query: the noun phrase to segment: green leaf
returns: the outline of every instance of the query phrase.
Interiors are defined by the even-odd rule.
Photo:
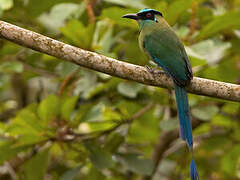
[[[20,152],[22,152],[28,149],[29,147],[26,146],[16,147],[13,146],[15,142],[13,141],[9,141],[9,140],[7,141],[1,141],[0,144],[0,150],[1,148],[0,155],[0,164],[1,164],[6,160],[8,160],[15,156]]]
[[[52,33],[58,33],[60,27],[64,26],[65,23],[67,19],[68,19],[74,15],[76,11],[81,11],[83,14],[83,11],[85,7],[84,3],[81,4],[81,6],[77,4],[73,3],[62,3],[54,6],[49,13],[43,13],[38,19],[39,22],[44,26]]]
[[[152,160],[146,159],[141,156],[142,155],[134,154],[119,154],[117,157],[120,162],[123,166],[132,171],[138,174],[143,175],[151,175],[151,174],[153,170],[153,164]]]
[[[65,27],[60,28],[60,30],[64,36],[68,38],[70,40],[75,44],[79,46],[84,46],[85,43],[83,41],[83,37],[80,37],[84,34],[82,33],[86,27],[84,27],[84,25],[80,22],[76,20],[72,20],[68,22]],[[78,30],[81,29],[81,31]]]
[[[22,136],[24,135],[32,137],[40,137],[35,140],[43,138],[42,134],[46,131],[45,130],[43,124],[37,117],[36,114],[31,111],[27,108],[25,108],[17,114],[17,115],[11,122],[6,130],[6,132],[10,134],[10,135],[17,136],[21,135]]]
[[[78,96],[73,96],[65,100],[61,108],[61,116],[66,120],[70,120],[71,118],[71,116],[74,110],[77,100],[78,100]]]
[[[0,72],[7,73],[13,73],[11,72],[21,73],[23,71],[23,67],[22,63],[14,61],[10,62],[6,62],[0,65]]]
[[[6,128],[7,127],[5,123],[1,122],[0,123],[0,134],[5,132]]]
[[[12,8],[13,6],[13,0],[0,0],[0,6],[2,10],[7,10]]]
[[[36,135],[29,133],[30,134],[24,133],[24,135],[20,135],[17,140],[17,141],[14,145],[14,147],[33,145],[40,143],[47,140],[49,138],[44,136],[38,135]]]
[[[221,61],[217,69],[217,74],[220,81],[232,82],[233,83],[237,82],[239,77],[240,77],[240,72],[237,64],[235,63],[237,62],[236,59],[232,58],[228,58],[226,59]],[[229,72],[227,73],[221,73],[223,72]]]
[[[177,117],[175,118],[173,120],[173,118],[165,120],[162,120],[160,123],[161,130],[162,129],[165,131],[169,131],[177,128],[179,123],[178,122],[178,118]]]
[[[207,64],[207,61],[205,60],[193,57],[192,58],[190,54],[189,57],[190,55],[190,62],[192,66],[193,67],[198,66],[202,66]]]
[[[3,10],[0,4],[0,17],[1,17],[3,13]]]
[[[118,92],[127,97],[132,98],[136,98],[139,91],[141,91],[141,90],[143,87],[143,85],[135,82],[129,82],[123,81],[125,82],[121,82],[118,86],[117,88]]]
[[[206,40],[195,44],[188,48],[188,55],[193,56],[200,59],[205,59],[210,64],[215,64],[222,59],[225,54],[226,50],[231,47],[231,44],[218,40],[214,40],[210,39],[212,40]]]
[[[89,109],[88,110],[82,118],[81,121],[89,121],[87,122],[96,121],[101,121],[103,120],[103,116],[102,113],[104,110],[105,106],[104,104],[100,102],[100,103],[93,106]]]
[[[44,176],[48,167],[49,155],[49,149],[47,149],[41,152],[38,152],[37,154],[24,164],[24,171],[26,179],[27,180],[43,180],[44,178]]]
[[[198,40],[205,39],[216,34],[216,33],[220,32],[224,30],[228,30],[240,28],[240,23],[239,12],[231,11],[229,11],[223,15],[216,17],[209,23],[203,27],[203,28],[200,32],[196,37],[195,39]]]
[[[238,113],[239,107],[240,109],[240,104],[239,103],[235,103],[231,102],[232,103],[226,103],[223,107],[222,109],[223,111],[233,115]]]
[[[121,115],[117,112],[112,109],[114,108],[109,107],[105,107],[103,113],[102,113],[105,121],[106,120],[121,120]]]
[[[17,140],[15,144],[14,143],[14,147],[30,145],[36,144],[43,141],[47,140],[48,138],[47,136],[43,136],[48,133],[50,133],[49,132],[46,127],[44,127],[43,123],[37,117],[35,113],[31,111],[31,107],[34,110],[33,106],[28,106],[17,114],[17,115],[11,122],[8,126],[5,131],[10,135],[13,136],[17,136]]]
[[[110,52],[111,49],[114,43],[115,43],[123,36],[125,31],[122,31],[116,35],[115,33],[113,36],[114,29],[113,22],[108,19],[103,19],[105,20],[98,21],[96,24],[96,26],[94,34],[92,46],[97,52],[111,57],[116,58],[115,54],[111,53]]]
[[[123,143],[125,138],[124,137],[124,136],[119,133],[113,133],[109,135],[108,138],[108,139],[104,147],[106,150],[112,153],[116,152],[121,144]]]
[[[193,115],[194,116],[199,119],[202,120],[206,121],[210,120],[213,116],[217,114],[219,111],[218,107],[214,105],[208,105],[206,106],[202,106],[193,108],[191,111]]]
[[[234,119],[232,119],[229,117],[219,114],[218,114],[214,116],[211,122],[212,124],[216,126],[220,126],[228,128],[230,128],[235,124],[233,120]]]
[[[166,19],[170,25],[172,25],[176,23],[178,18],[179,18],[179,16],[183,13],[190,7],[191,7],[192,1],[193,0],[177,0],[170,4],[170,6],[168,8],[166,16]]]
[[[124,15],[127,14],[132,13],[137,10],[129,9],[128,9],[117,7],[112,7],[108,8],[104,8],[101,14],[100,18],[103,19],[109,19],[115,24],[120,25],[125,27],[129,27],[133,28],[137,30],[137,24],[133,22],[132,23],[123,18],[120,18]]]
[[[143,3],[143,0],[130,0],[132,1],[124,0],[105,0],[103,1],[107,2],[123,6],[131,7],[135,8],[139,8],[140,9],[148,7]]]
[[[60,72],[63,77],[67,77],[66,76],[74,71],[76,71],[79,67],[78,65],[65,61],[63,62],[62,62],[57,66],[57,70],[60,71]]]
[[[78,46],[82,48],[90,49],[92,44],[91,44],[92,42],[93,34],[95,26],[94,24],[90,24],[87,26],[86,26],[81,22],[77,20],[70,20],[66,25],[66,26],[60,28],[61,33],[66,37],[73,43]]]
[[[59,180],[74,180],[78,175],[81,168],[81,166],[79,166],[75,168],[67,171],[61,176]]]
[[[25,7],[24,8],[25,12],[26,11],[30,18],[34,18],[38,16],[45,11],[50,11],[51,7],[52,7],[57,4],[61,3],[65,3],[67,1],[65,0],[53,0],[55,1],[44,0],[38,1],[40,0],[32,0],[24,2]]]
[[[104,180],[107,178],[100,172],[102,171],[100,171],[93,166],[92,168],[91,166],[91,168],[86,179],[87,180]]]
[[[34,113],[28,109],[22,109],[24,110],[20,111],[16,118],[16,121],[20,123],[22,123],[22,125],[30,127],[36,131],[37,132],[41,132],[43,129],[43,127],[42,127],[40,122],[35,113]]]
[[[114,161],[112,159],[112,155],[106,150],[102,148],[96,144],[91,142],[87,142],[89,143],[85,143],[85,146],[87,150],[88,150],[90,154],[89,157],[91,161],[96,168],[100,170],[102,170],[106,168],[110,168],[113,167],[114,163]]]
[[[139,47],[139,43],[136,41],[129,41],[126,43],[122,43],[120,46],[123,51],[124,49],[124,51],[126,55],[127,59],[124,60],[126,61],[134,64],[145,65],[149,63],[149,58],[142,52],[141,51]],[[133,34],[129,34],[132,36],[133,36]],[[132,23],[127,23],[130,24]],[[138,55],[140,56],[137,56]]]
[[[48,123],[50,121],[59,114],[60,108],[60,102],[59,98],[55,95],[51,95],[46,98],[46,99],[41,102],[38,108],[38,114],[40,118],[43,122]]]
[[[80,95],[81,94],[83,98],[88,99],[90,96],[92,91],[97,85],[97,74],[94,72],[86,71],[82,71],[83,75],[81,79],[79,79],[74,90],[74,94],[76,95]]]
[[[211,152],[216,151],[214,152],[218,151],[221,151],[222,153],[222,157],[224,156],[226,149],[225,147],[229,147],[228,145],[230,144],[229,139],[229,137],[228,136],[220,135],[221,136],[217,135],[218,136],[213,136],[207,139],[205,139],[205,140],[202,145],[203,145],[203,149],[208,155],[208,153],[211,154]],[[218,161],[219,163],[217,164],[222,164]],[[225,145],[223,148],[223,144]],[[212,130],[211,128],[210,131]],[[220,160],[222,159],[217,159]],[[215,160],[217,160],[216,158]],[[209,134],[209,131],[208,132]]]
[[[20,46],[10,42],[5,42],[3,47],[0,48],[0,57],[3,57],[5,55],[14,55],[19,51],[21,47]]]
[[[230,151],[226,152],[225,153],[225,154],[221,162],[221,166],[222,170],[230,175],[236,174],[235,173],[237,169],[237,165],[239,160],[240,149],[240,145],[234,145],[236,146],[232,147]]]
[[[168,174],[173,173],[173,172],[176,168],[177,162],[172,160],[164,159],[163,159],[159,165],[158,169],[158,173],[159,172],[162,174]]]

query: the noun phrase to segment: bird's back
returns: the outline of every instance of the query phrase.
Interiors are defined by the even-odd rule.
[[[150,21],[145,21],[142,26],[139,38],[139,43],[141,48],[148,53],[153,60],[160,66],[172,77],[176,84],[181,86],[185,86],[189,83],[192,78],[192,73],[191,66],[183,45],[175,33],[172,29],[163,18],[160,17],[157,23],[153,23]]]

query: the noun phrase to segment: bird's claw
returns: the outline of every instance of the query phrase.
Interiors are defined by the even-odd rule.
[[[158,67],[155,67],[153,68],[147,65],[145,65],[145,67],[150,74],[151,74],[154,79],[155,79],[156,76],[158,76],[162,75],[163,71],[159,70]]]
[[[147,65],[145,65],[145,67],[149,73],[154,74],[154,69]]]
[[[145,65],[145,67],[147,70],[151,75],[153,79],[156,79],[156,75],[155,70],[157,68],[153,68],[147,65]]]

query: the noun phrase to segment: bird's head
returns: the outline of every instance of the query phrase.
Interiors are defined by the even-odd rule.
[[[133,19],[137,21],[139,22],[137,23],[140,23],[145,21],[152,22],[156,22],[157,24],[158,20],[158,17],[163,17],[162,13],[156,10],[152,9],[145,8],[145,9],[140,10],[138,13],[134,14],[127,14],[121,17],[126,18]]]

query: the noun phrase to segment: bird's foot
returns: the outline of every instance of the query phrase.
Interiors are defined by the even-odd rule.
[[[145,65],[145,67],[149,73],[154,74],[154,71],[155,69],[147,65]]]
[[[147,65],[145,65],[146,70],[150,73],[154,81],[155,78],[154,68],[153,70],[153,68]]]
[[[155,79],[156,76],[159,76],[163,74],[164,72],[158,69],[158,67],[155,67],[153,68],[147,65],[145,65],[145,67],[150,74],[151,74],[154,79]]]

